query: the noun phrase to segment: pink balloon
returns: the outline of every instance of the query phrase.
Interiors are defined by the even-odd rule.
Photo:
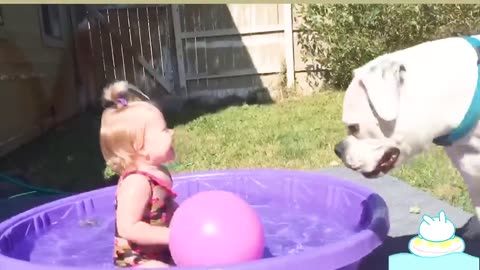
[[[177,266],[207,266],[240,263],[262,258],[264,247],[264,233],[262,224],[258,215],[250,205],[235,194],[224,191],[208,191],[198,193],[187,199],[178,207],[170,223],[170,251]]]

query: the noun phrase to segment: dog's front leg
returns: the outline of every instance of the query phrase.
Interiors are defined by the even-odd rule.
[[[466,240],[473,240],[480,241],[480,176],[473,176],[466,173],[463,173],[460,171],[461,174],[464,179],[470,195],[471,200],[475,209],[476,216],[474,216],[468,220],[468,222],[458,231],[461,233],[461,237]]]
[[[476,140],[477,144],[470,140],[469,144],[457,145],[449,147],[445,149],[452,162],[457,169],[464,180],[466,186],[467,186],[472,203],[475,209],[476,216],[473,217],[461,228],[462,238],[472,240],[474,239],[480,241],[480,140]]]

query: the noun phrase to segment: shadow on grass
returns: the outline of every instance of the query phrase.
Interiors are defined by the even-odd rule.
[[[76,192],[93,189],[108,184],[103,180],[103,162],[98,143],[98,130],[100,122],[99,114],[88,112],[77,116],[54,128],[27,144],[20,147],[0,160],[0,173],[7,175],[33,185],[57,189],[68,192]],[[0,197],[11,195],[29,190],[20,189],[16,186],[5,182],[0,182]]]
[[[52,129],[31,142],[20,147],[0,160],[0,173],[22,181],[32,185],[56,189],[67,192],[81,192],[115,184],[115,179],[106,180],[103,173],[105,166],[99,147],[99,133],[101,109],[97,108],[81,114]],[[268,104],[273,103],[268,99],[260,99],[256,96],[243,97],[231,96],[221,99],[217,99],[213,102],[209,102],[208,98],[199,98],[183,100],[180,105],[164,101],[158,105],[163,109],[168,124],[171,128],[185,124],[205,114],[213,114],[233,106],[240,106],[244,104]],[[27,191],[30,191],[0,180],[0,199]]]
[[[182,100],[175,100],[175,98],[167,99],[161,102],[155,102],[162,110],[170,128],[173,128],[177,126],[186,124],[204,115],[217,113],[230,107],[241,106],[245,104],[253,105],[251,104],[267,105],[275,103],[269,96],[267,90],[263,90],[255,93],[252,93],[245,97],[234,95],[222,98],[201,97]]]

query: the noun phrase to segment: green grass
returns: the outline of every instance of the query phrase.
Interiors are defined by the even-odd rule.
[[[343,92],[325,92],[313,96],[290,100],[271,105],[247,105],[236,107],[230,107],[219,112],[202,115],[185,124],[169,123],[175,126],[176,133],[175,144],[179,162],[192,162],[191,166],[184,169],[186,171],[235,168],[266,168],[315,169],[332,166],[340,166],[339,161],[333,152],[333,145],[345,135],[345,129],[340,121]],[[15,172],[23,172],[35,184],[71,191],[87,190],[103,185],[103,164],[98,148],[98,115],[86,114],[64,125],[62,129],[49,133],[38,140],[21,148],[0,162],[0,171]],[[392,174],[414,186],[421,188],[454,205],[472,211],[468,194],[462,180],[440,148],[434,148],[406,165],[393,171]],[[418,202],[411,201],[412,206]]]
[[[176,131],[176,142],[180,160],[195,162],[189,170],[201,170],[214,168],[271,167],[285,168],[308,169],[322,167],[337,160],[332,150],[335,142],[343,136],[343,127],[336,122],[340,112],[340,107],[331,105],[332,100],[337,104],[342,97],[336,93],[330,93],[310,98],[305,98],[301,100],[278,103],[274,105],[247,105],[240,107],[231,107],[215,114],[202,116],[185,125],[177,126]]]

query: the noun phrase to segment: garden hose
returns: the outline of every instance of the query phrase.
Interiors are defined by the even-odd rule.
[[[20,180],[7,175],[3,174],[0,173],[0,181],[8,182],[17,186],[19,186],[27,189],[31,191],[18,194],[8,197],[8,199],[10,199],[31,194],[36,193],[52,194],[61,195],[69,195],[74,193],[66,192],[54,189],[44,188],[28,184]],[[170,170],[174,170],[182,167],[186,167],[191,165],[192,164],[190,161],[189,163],[181,164],[173,164],[166,167]]]
[[[189,163],[178,163],[170,165],[167,165],[165,166],[169,169],[167,170],[171,170],[173,171],[179,168],[191,166],[194,163],[190,162],[187,162]]]
[[[53,189],[39,187],[31,185],[28,184],[20,180],[4,174],[0,174],[0,181],[4,181],[27,189],[32,190],[31,191],[14,195],[9,197],[8,199],[9,199],[30,194],[40,192],[38,193],[53,194],[61,194],[66,195],[71,193],[61,191]]]

